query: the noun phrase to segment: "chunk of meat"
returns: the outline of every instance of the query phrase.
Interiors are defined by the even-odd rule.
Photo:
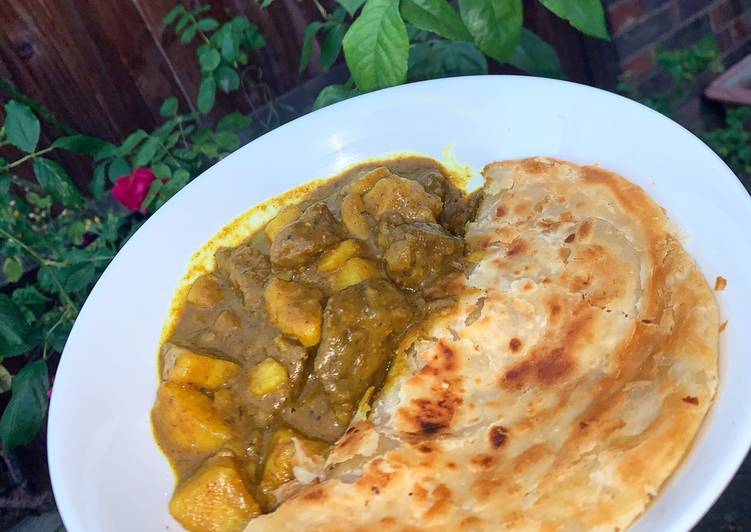
[[[306,209],[302,215],[295,221],[285,226],[276,236],[271,246],[270,253],[271,262],[275,267],[288,268],[296,268],[311,262],[323,252],[332,247],[343,240],[344,230],[324,203],[316,203]]]
[[[244,483],[240,468],[234,458],[222,456],[211,459],[203,464],[196,472],[178,487],[170,503],[170,511],[177,521],[188,530],[204,532],[239,532],[243,530],[248,520],[260,514],[260,507]]]
[[[267,286],[265,290],[266,307],[272,322],[284,333],[295,337],[305,346],[310,347],[315,345],[319,342],[321,335],[322,307],[323,293],[315,287],[291,281],[286,281],[275,277]]]
[[[217,389],[225,384],[240,371],[240,366],[233,362],[198,353],[171,343],[166,343],[162,349],[162,358],[163,362],[162,371],[163,379],[178,384],[182,384],[210,390]]]
[[[264,284],[271,272],[271,267],[268,257],[247,243],[234,248],[222,248],[217,251],[215,256],[218,270],[225,274],[236,290],[240,292],[244,305],[249,308],[253,308],[262,302]]]
[[[379,383],[383,377],[395,342],[409,322],[413,314],[407,300],[389,281],[382,279],[370,279],[336,293],[328,301],[324,314],[322,339],[314,363],[314,373],[331,400],[340,419],[349,419],[356,405],[369,386]]]
[[[416,290],[432,284],[437,278],[449,272],[461,270],[462,266],[461,259],[464,249],[463,239],[452,236],[441,225],[422,223],[398,225],[389,235],[390,243],[386,249],[384,256],[388,275],[398,286],[412,290]]]
[[[406,221],[435,222],[443,207],[441,198],[426,191],[421,184],[415,181],[397,176],[392,176],[381,179],[362,197],[366,211],[378,219],[389,213],[397,213]]]

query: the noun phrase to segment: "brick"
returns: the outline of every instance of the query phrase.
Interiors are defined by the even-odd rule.
[[[655,65],[654,56],[654,50],[652,46],[650,46],[640,51],[621,63],[621,70],[624,72],[629,71],[633,80],[639,81],[647,78],[652,71]]]
[[[714,32],[718,32],[723,29],[736,17],[742,14],[743,8],[741,0],[726,0],[711,8],[710,15],[711,26]]]
[[[697,14],[709,6],[711,2],[704,0],[678,0],[679,21],[684,21]]]
[[[620,34],[626,29],[635,23],[642,13],[639,0],[623,0],[609,8],[609,16],[612,30],[614,35]]]
[[[623,57],[629,56],[642,48],[646,45],[655,41],[660,37],[673,29],[676,23],[674,10],[668,6],[659,11],[655,12],[640,20],[620,35],[615,37],[615,44],[620,56]]]
[[[708,14],[705,14],[696,18],[686,25],[681,27],[674,34],[663,41],[664,46],[670,49],[683,48],[693,45],[704,36],[711,33],[711,26]]]

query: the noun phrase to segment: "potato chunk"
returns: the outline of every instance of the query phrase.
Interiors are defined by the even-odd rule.
[[[205,453],[216,451],[231,435],[231,428],[221,419],[209,398],[200,392],[169,382],[161,385],[158,392],[156,401],[152,414],[155,429],[161,442],[169,446],[171,451]]]
[[[363,251],[362,244],[356,240],[350,239],[342,242],[333,249],[327,252],[322,256],[317,265],[319,271],[326,273],[331,272],[339,268],[344,262],[353,257],[359,256]]]
[[[341,205],[341,214],[343,223],[347,230],[355,237],[362,240],[367,239],[370,233],[370,224],[366,212],[365,206],[361,195],[353,192],[343,198]]]
[[[188,530],[200,532],[241,532],[247,524],[248,520],[260,514],[260,507],[244,483],[240,469],[233,457],[223,456],[208,460],[190,477],[178,487],[170,503],[170,511],[177,521]]]
[[[275,218],[268,222],[264,230],[269,240],[273,242],[281,230],[287,225],[299,218],[303,211],[298,205],[287,205],[281,209]]]
[[[189,385],[212,390],[218,389],[238,373],[240,369],[239,365],[233,362],[197,353],[171,343],[166,343],[162,349],[163,365],[162,375],[164,380],[179,384]]]
[[[303,345],[308,347],[316,345],[320,341],[322,317],[322,308],[321,303],[324,295],[317,288],[290,281],[274,278],[266,287],[264,295],[267,309],[273,323],[284,333],[296,337]]]
[[[339,291],[351,286],[372,278],[384,277],[378,266],[372,261],[359,257],[354,257],[346,261],[341,267],[332,277],[332,287],[334,291]]]
[[[294,439],[298,440],[308,452],[321,455],[325,453],[328,447],[327,443],[304,438],[294,430],[287,428],[281,428],[274,433],[271,439],[271,446],[264,465],[260,487],[266,491],[274,490],[283,484],[293,479],[293,470],[295,458],[295,448]]]
[[[197,278],[191,287],[187,295],[187,301],[196,306],[203,308],[210,308],[215,306],[222,298],[222,291],[218,280],[214,275],[208,274]]]
[[[351,183],[348,189],[348,191],[360,194],[366,192],[372,188],[375,183],[381,179],[392,175],[390,170],[385,167],[377,167],[367,172]]]
[[[268,357],[260,363],[253,367],[249,373],[247,389],[253,394],[257,396],[262,396],[277,390],[288,383],[288,373],[284,365],[281,364],[272,357]]]
[[[389,213],[398,213],[405,221],[434,222],[444,206],[440,197],[425,191],[424,187],[415,181],[397,176],[391,176],[378,181],[369,192],[363,195],[363,200],[366,211],[378,219]]]

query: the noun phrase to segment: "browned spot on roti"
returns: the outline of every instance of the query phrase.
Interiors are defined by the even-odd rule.
[[[504,206],[502,205],[501,205],[497,207],[496,212],[496,217],[500,218],[504,216],[507,212]]]
[[[515,337],[509,341],[509,347],[511,351],[515,353],[519,351],[522,345],[522,344],[521,340]]]
[[[526,242],[522,240],[517,238],[511,244],[507,252],[507,256],[514,256],[519,255],[523,253],[527,250],[527,246]]]
[[[694,405],[698,406],[699,405],[699,401],[697,397],[693,396],[687,396],[682,399],[683,402]]]
[[[592,233],[592,225],[593,225],[591,220],[587,219],[582,222],[578,230],[578,234],[579,238],[584,239],[588,238]]]
[[[575,233],[572,233],[566,237],[564,241],[566,243],[570,243],[574,242],[576,235]]]
[[[397,412],[399,423],[407,434],[428,436],[436,434],[448,428],[456,413],[457,407],[463,403],[462,395],[463,388],[460,376],[458,358],[451,347],[445,341],[439,341],[436,345],[434,358],[411,379],[426,379],[431,383],[430,390],[425,392],[424,396],[412,399],[409,404],[400,408]]]
[[[726,328],[728,324],[728,322],[726,319],[719,327],[719,332],[723,332]]]
[[[480,469],[489,469],[495,466],[497,460],[494,456],[487,454],[482,453],[475,456],[471,459],[471,463],[475,466]]]
[[[441,483],[436,486],[432,491],[430,495],[434,502],[425,514],[425,517],[428,521],[448,514],[452,506],[451,501],[452,494],[449,488],[445,484]]]
[[[727,279],[721,276],[717,276],[716,278],[715,285],[714,289],[717,291],[721,291],[725,289],[727,285]]]
[[[314,502],[318,502],[326,499],[326,494],[321,487],[316,487],[304,495],[302,498],[305,501]]]
[[[583,421],[581,421],[580,423],[579,421],[579,426],[582,430],[588,427],[588,423]]]
[[[489,432],[489,437],[490,443],[492,447],[497,449],[503,446],[506,442],[508,438],[508,432],[506,428],[502,426],[492,426]]]

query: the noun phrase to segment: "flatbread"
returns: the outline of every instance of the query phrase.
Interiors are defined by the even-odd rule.
[[[716,389],[719,317],[714,295],[694,262],[683,249],[663,212],[640,187],[609,171],[550,159],[537,158],[491,164],[485,168],[485,195],[475,221],[468,225],[467,240],[475,266],[459,284],[459,301],[448,314],[435,318],[425,330],[405,341],[394,368],[368,419],[356,421],[338,443],[322,471],[295,467],[298,479],[278,492],[284,502],[273,512],[250,521],[247,531],[464,530],[617,530],[625,528],[641,513],[685,455],[711,403]]]

